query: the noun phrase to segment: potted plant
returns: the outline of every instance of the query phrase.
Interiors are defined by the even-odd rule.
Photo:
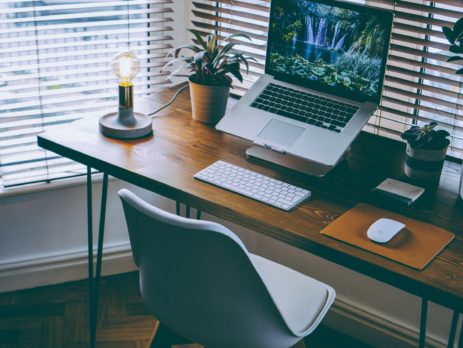
[[[448,138],[450,135],[446,130],[436,130],[437,122],[432,122],[423,126],[413,126],[401,135],[402,139],[407,140],[406,155],[404,169],[405,173],[408,177],[424,184],[433,185],[438,185],[442,169],[445,159],[448,146],[450,142]]]
[[[230,42],[230,39],[240,37],[250,40],[249,36],[240,33],[231,35],[221,42],[215,34],[208,34],[206,40],[203,39],[198,31],[189,29],[196,39],[197,44],[184,45],[173,49],[168,55],[173,57],[174,59],[167,63],[165,67],[178,63],[182,63],[180,67],[171,73],[170,76],[179,76],[178,73],[185,69],[190,69],[189,80],[193,118],[205,123],[214,123],[219,121],[223,117],[226,107],[233,76],[242,83],[243,79],[240,70],[242,64],[244,64],[248,73],[249,69],[249,60],[255,60],[255,59],[233,49],[237,42]],[[180,52],[184,50],[189,50],[193,54],[179,57]]]

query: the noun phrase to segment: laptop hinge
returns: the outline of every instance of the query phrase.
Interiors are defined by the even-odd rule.
[[[255,145],[260,146],[266,149],[282,154],[286,154],[286,151],[285,151],[274,146],[263,143],[258,142],[254,142]]]
[[[272,150],[260,145],[255,145],[245,151],[247,158],[261,160],[288,168],[317,177],[322,177],[328,173],[333,167],[333,166],[324,165],[320,163],[315,162],[287,153],[282,153]]]

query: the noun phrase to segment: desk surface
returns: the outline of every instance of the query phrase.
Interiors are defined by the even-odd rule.
[[[440,187],[434,192],[428,192],[422,201],[412,208],[389,208],[405,215],[446,229],[456,234],[456,239],[422,271],[417,271],[384,258],[332,239],[319,233],[321,229],[357,203],[366,200],[369,191],[387,177],[401,178],[403,153],[405,144],[362,132],[352,146],[345,161],[322,179],[315,178],[273,165],[245,159],[245,150],[253,144],[248,141],[216,131],[210,126],[205,125],[192,119],[188,92],[183,92],[172,106],[162,111],[154,121],[155,135],[146,139],[129,141],[120,141],[104,137],[98,131],[98,118],[88,118],[42,134],[38,138],[39,146],[170,198],[184,202],[219,217],[239,224],[292,245],[440,304],[463,311],[463,204],[458,198],[457,190],[460,166],[447,162]],[[312,198],[289,213],[193,179],[193,174],[220,159],[305,188],[312,191]],[[169,99],[174,90],[165,90],[155,97],[161,104]]]

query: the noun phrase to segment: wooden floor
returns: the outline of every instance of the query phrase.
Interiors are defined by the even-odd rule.
[[[0,348],[51,347],[66,347],[73,348],[88,347],[87,302],[87,281],[70,283],[8,293],[0,295]],[[115,276],[106,277],[102,279],[100,309],[98,319],[97,348],[137,348],[148,347],[155,327],[156,319],[147,312],[138,289],[138,273],[134,272]],[[346,336],[322,326],[304,342],[306,347],[319,348],[350,347],[363,348],[367,346]],[[304,343],[302,342],[294,348],[304,348]],[[198,348],[198,344],[181,347]]]

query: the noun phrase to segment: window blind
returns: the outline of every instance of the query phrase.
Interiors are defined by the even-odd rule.
[[[461,159],[463,147],[463,123],[462,76],[454,74],[459,65],[447,62],[447,58],[452,54],[448,52],[449,45],[440,27],[445,26],[453,27],[456,20],[463,16],[463,2],[459,0],[446,0],[433,2],[420,0],[399,1],[389,0],[369,0],[365,1],[349,1],[390,10],[394,12],[394,20],[381,106],[364,129],[384,136],[400,139],[400,134],[412,124],[422,124],[434,120],[451,134],[451,143],[448,154]],[[203,33],[216,32],[222,38],[236,32],[245,32],[254,39],[252,43],[236,40],[241,44],[236,47],[255,57],[259,61],[251,64],[251,70],[243,84],[235,84],[234,92],[241,95],[248,89],[264,70],[267,34],[270,5],[270,0],[193,0],[192,12],[193,16],[192,25]]]
[[[89,115],[99,115],[117,108],[117,81],[111,69],[111,60],[118,52],[130,49],[140,58],[141,69],[134,82],[136,96],[146,94],[158,85],[167,82],[160,72],[166,53],[171,47],[171,0],[42,0],[24,1],[0,0],[0,173],[4,187],[85,174],[83,166],[39,148],[36,143],[36,135],[44,131]]]

